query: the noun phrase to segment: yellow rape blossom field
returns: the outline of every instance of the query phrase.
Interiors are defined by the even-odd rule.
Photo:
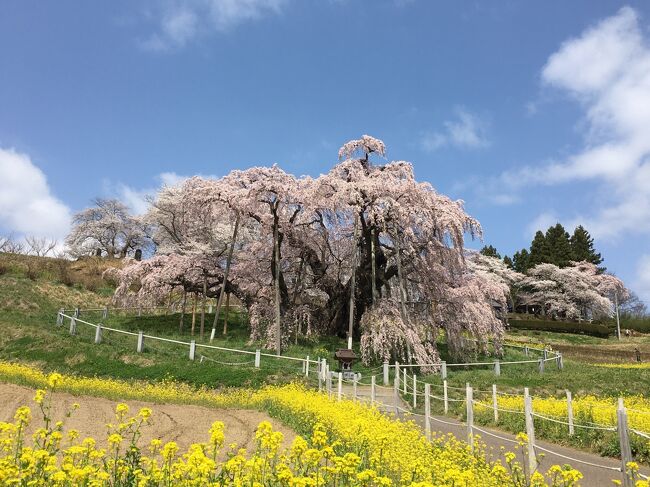
[[[416,424],[394,419],[369,406],[351,401],[334,402],[324,395],[297,385],[267,387],[256,391],[244,390],[218,392],[193,388],[173,382],[135,384],[120,381],[45,374],[34,367],[0,362],[0,380],[38,387],[32,409],[26,404],[16,411],[13,423],[0,423],[0,485],[166,486],[170,485],[295,486],[497,486],[543,485],[572,486],[581,478],[580,473],[567,467],[552,466],[546,477],[537,471],[528,481],[513,454],[506,454],[504,462],[488,461],[482,446],[477,442],[473,451],[465,444],[446,436],[427,441]],[[220,407],[247,407],[263,409],[301,433],[285,451],[281,449],[283,437],[266,422],[259,424],[256,434],[256,447],[248,451],[224,443],[224,425],[217,421],[187,452],[181,453],[174,442],[163,444],[157,439],[146,445],[138,445],[140,429],[156,412],[145,407],[131,417],[125,403],[116,407],[116,421],[108,430],[108,449],[98,449],[96,438],[80,439],[74,430],[66,431],[64,423],[50,417],[50,391],[55,389],[80,394],[164,402],[189,402]],[[36,411],[44,416],[46,426],[35,431],[33,438],[25,438],[24,432]]]

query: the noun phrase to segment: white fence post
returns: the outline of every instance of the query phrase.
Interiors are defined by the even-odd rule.
[[[534,448],[535,442],[535,437],[533,416],[532,399],[529,393],[527,386],[524,390],[524,399],[525,417],[526,431],[528,439],[527,448],[528,459],[529,477],[537,470],[537,461]]]
[[[103,324],[99,323],[96,328],[95,338],[94,343],[96,344],[100,344],[102,340],[102,325]]]
[[[309,355],[306,356],[305,367],[305,376],[307,377],[309,376],[309,372],[310,360]]]
[[[329,368],[329,364],[327,364],[326,367],[326,372],[328,396],[331,398],[332,390],[332,375],[330,372]]]
[[[403,372],[403,394],[407,395],[407,369],[408,368],[404,367]]]
[[[338,380],[337,399],[339,401],[341,401],[342,397],[342,372],[339,372],[338,375]]]
[[[539,373],[541,374],[544,373],[545,364],[544,359],[539,359],[538,364]]]
[[[470,446],[472,452],[474,451],[473,432],[473,390],[469,383],[466,383],[466,405],[467,427],[467,442]]]
[[[261,358],[261,350],[259,349],[257,349],[255,353],[255,363],[254,361],[255,368],[260,368]]]
[[[545,362],[548,358],[548,352],[546,348],[544,348],[543,351],[543,358]]]
[[[430,418],[431,414],[430,405],[430,384],[425,382],[424,390],[425,412],[425,435],[428,441],[432,440],[431,439],[431,429]]]
[[[388,362],[384,362],[383,365],[383,382],[384,386],[390,385],[389,384],[389,364]]]
[[[70,326],[69,331],[70,335],[75,335],[76,333],[76,322],[75,318],[70,318]]]
[[[397,380],[394,384],[394,395],[393,400],[394,404],[394,408],[395,416],[399,414],[398,404],[399,400],[399,380]],[[396,377],[399,378],[399,374],[397,374]]]
[[[496,376],[500,376],[501,374],[500,362],[499,360],[495,360],[494,365],[494,372]]]
[[[528,346],[524,346],[524,353],[527,358],[529,355],[529,348]]]
[[[443,392],[444,408],[444,412],[447,416],[449,407],[448,406],[448,389],[447,380],[443,380]]]
[[[144,339],[143,332],[139,330],[138,335],[137,341],[137,345],[136,349],[138,353],[141,353],[143,350],[143,345]]]
[[[208,314],[212,314],[213,312],[213,305],[211,304],[209,304],[208,309]]]
[[[354,374],[353,383],[353,398],[355,402],[357,399],[357,376],[358,375]]]
[[[563,357],[561,353],[558,353],[557,362],[558,368],[559,370],[563,370]]]
[[[374,405],[376,398],[376,376],[373,375],[371,378],[371,405]]]
[[[441,364],[441,376],[444,381],[447,377],[447,365],[446,361],[442,361]]]
[[[572,393],[568,390],[566,390],[567,406],[567,412],[569,431],[569,435],[574,435],[574,419],[573,414],[572,397]]]
[[[102,317],[104,320],[107,319],[108,315],[108,306],[104,307],[102,314]]]
[[[413,375],[413,408],[416,408],[417,406],[417,380],[415,372]]]
[[[75,308],[74,315],[75,318],[78,318],[80,315],[80,310],[79,308]]]
[[[497,385],[493,383],[492,388],[492,396],[493,408],[494,418],[495,424],[498,424],[499,417],[498,414],[498,408],[497,389]]]
[[[619,398],[617,412],[617,427],[619,438],[621,454],[621,464],[623,479],[623,485],[626,487],[634,487],[634,480],[632,479],[628,470],[627,464],[633,460],[630,446],[628,429],[627,414],[622,398]]]
[[[394,365],[395,370],[394,383],[395,387],[397,388],[399,393],[400,373],[400,366],[399,362],[396,361]]]
[[[63,323],[64,318],[63,315],[65,312],[64,308],[60,308],[58,313],[57,316],[57,323],[55,323],[59,326],[61,326]]]
[[[194,359],[195,361],[196,342],[195,340],[191,340],[190,344],[189,353],[189,359],[193,361]]]

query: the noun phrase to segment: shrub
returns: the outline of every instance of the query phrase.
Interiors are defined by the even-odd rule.
[[[550,321],[535,319],[526,320],[518,319],[509,319],[508,322],[512,328],[523,329],[580,334],[606,338],[612,333],[608,326],[601,324],[585,322],[574,322]]]

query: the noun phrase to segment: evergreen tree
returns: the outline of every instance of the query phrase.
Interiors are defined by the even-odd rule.
[[[505,257],[504,255],[503,261],[509,269],[514,269],[514,264],[512,258],[510,258],[507,254]]]
[[[514,270],[521,273],[525,273],[530,267],[530,255],[527,249],[523,249],[514,253],[512,261]]]
[[[480,251],[480,253],[486,256],[492,257],[496,258],[501,259],[501,257],[497,250],[494,246],[490,245],[488,246],[484,246]]]
[[[547,263],[551,262],[551,251],[543,231],[537,230],[530,247],[530,255],[528,261],[528,269],[542,263]]]
[[[549,254],[548,255],[548,260],[542,260],[542,262],[554,264],[561,268],[568,266],[571,261],[575,260],[572,251],[569,234],[561,224],[557,223],[556,225],[548,228],[546,232],[545,239]]]
[[[596,252],[594,248],[594,242],[588,231],[582,226],[580,225],[575,228],[574,232],[570,239],[570,243],[573,257],[575,261],[586,261],[598,265],[602,263],[603,261],[601,254]]]

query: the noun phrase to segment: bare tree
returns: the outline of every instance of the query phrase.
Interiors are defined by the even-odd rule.
[[[56,248],[57,244],[57,240],[44,237],[26,236],[25,241],[27,245],[27,253],[33,255],[41,257],[47,256],[51,252]]]
[[[14,238],[13,234],[9,234],[8,236],[0,236],[0,252],[19,254],[23,252],[25,248],[24,243]]]

